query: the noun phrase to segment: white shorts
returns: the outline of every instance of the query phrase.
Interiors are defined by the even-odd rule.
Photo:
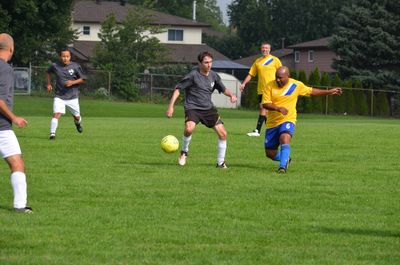
[[[58,113],[65,114],[65,107],[67,107],[70,112],[71,112],[73,116],[80,116],[80,111],[79,102],[78,98],[73,99],[69,100],[65,100],[55,97],[53,103],[53,113]]]
[[[21,154],[21,151],[19,143],[15,134],[13,130],[2,130],[4,131],[0,131],[0,155],[4,158],[6,158],[15,155]]]

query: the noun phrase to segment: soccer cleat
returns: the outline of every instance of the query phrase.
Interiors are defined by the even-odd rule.
[[[27,206],[23,208],[14,208],[14,211],[18,213],[25,213],[29,214],[34,212],[33,211],[31,207]]]
[[[280,167],[277,171],[278,174],[285,174],[286,172],[286,168]]]
[[[228,169],[227,165],[226,165],[225,161],[220,164],[217,164],[216,167],[222,169]]]
[[[50,140],[55,140],[56,137],[54,133],[51,133],[49,139]]]
[[[75,123],[76,128],[79,133],[82,133],[83,131],[83,126],[82,128],[81,123]]]
[[[180,158],[179,156],[178,163],[179,165],[184,166],[186,164],[186,160],[188,155],[188,152],[184,151],[181,151]]]
[[[260,134],[256,128],[254,131],[247,133],[248,136],[253,137],[259,137],[260,135]]]

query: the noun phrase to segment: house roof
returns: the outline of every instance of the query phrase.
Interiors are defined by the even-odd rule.
[[[219,60],[230,60],[227,57],[211,47],[205,44],[164,44],[167,48],[169,50],[168,61],[172,63],[188,63],[195,64],[198,62],[197,59],[198,54],[204,51],[210,52],[213,56],[214,61]]]
[[[120,2],[98,1],[91,0],[93,1],[77,1],[74,6],[73,15],[73,22],[84,23],[99,23],[105,21],[108,15],[112,13],[114,14],[117,22],[121,23],[128,14],[130,9],[134,9],[139,7],[129,4],[121,5]],[[210,25],[205,23],[195,21],[188,19],[159,12],[151,10],[145,9],[150,15],[153,22],[150,24],[157,25],[182,26],[193,27],[210,27]]]
[[[198,54],[203,51],[208,51],[212,53],[214,57],[214,61],[217,60],[230,60],[228,58],[216,50],[212,48],[205,44],[161,44],[166,47],[168,51],[167,56],[167,61],[171,63],[183,63],[196,64]],[[93,55],[93,51],[95,47],[98,42],[94,41],[75,41],[72,48],[71,53],[78,58],[83,61],[89,61]]]
[[[248,66],[241,64],[238,63],[230,60],[214,60],[212,66],[213,69],[243,69],[248,70],[249,68]]]
[[[262,56],[260,55],[262,54],[258,54],[235,60],[234,61],[234,62],[247,66],[251,66],[256,59]],[[283,48],[281,49],[272,51],[271,54],[281,59],[281,58],[291,54],[293,53],[293,49],[289,49]]]
[[[332,37],[326,37],[324,38],[323,38],[306,42],[301,43],[289,46],[289,48],[295,49],[296,48],[303,48],[320,47],[328,47],[330,41]]]

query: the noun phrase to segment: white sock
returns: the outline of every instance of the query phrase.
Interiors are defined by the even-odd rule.
[[[56,130],[58,126],[58,119],[54,118],[52,118],[51,121],[50,132],[51,134],[55,134],[56,132]]]
[[[226,151],[227,147],[227,141],[225,140],[218,139],[218,148],[217,161],[218,165],[221,165],[225,160]]]
[[[189,145],[192,138],[192,135],[188,136],[183,136],[182,140],[183,140],[182,148],[181,150],[185,152],[188,152],[189,150]]]
[[[13,190],[14,196],[14,200],[13,205],[14,203],[14,208],[22,208],[26,207],[27,199],[27,186],[25,173],[21,172],[13,172],[11,175],[11,183]]]
[[[77,121],[74,119],[75,124],[80,124],[82,120],[81,116],[79,120],[80,121]]]

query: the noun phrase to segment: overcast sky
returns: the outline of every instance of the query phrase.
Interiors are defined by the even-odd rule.
[[[223,14],[223,18],[226,25],[228,22],[227,14],[226,13],[227,9],[227,5],[231,3],[233,1],[231,0],[217,0],[217,3],[221,10]]]

